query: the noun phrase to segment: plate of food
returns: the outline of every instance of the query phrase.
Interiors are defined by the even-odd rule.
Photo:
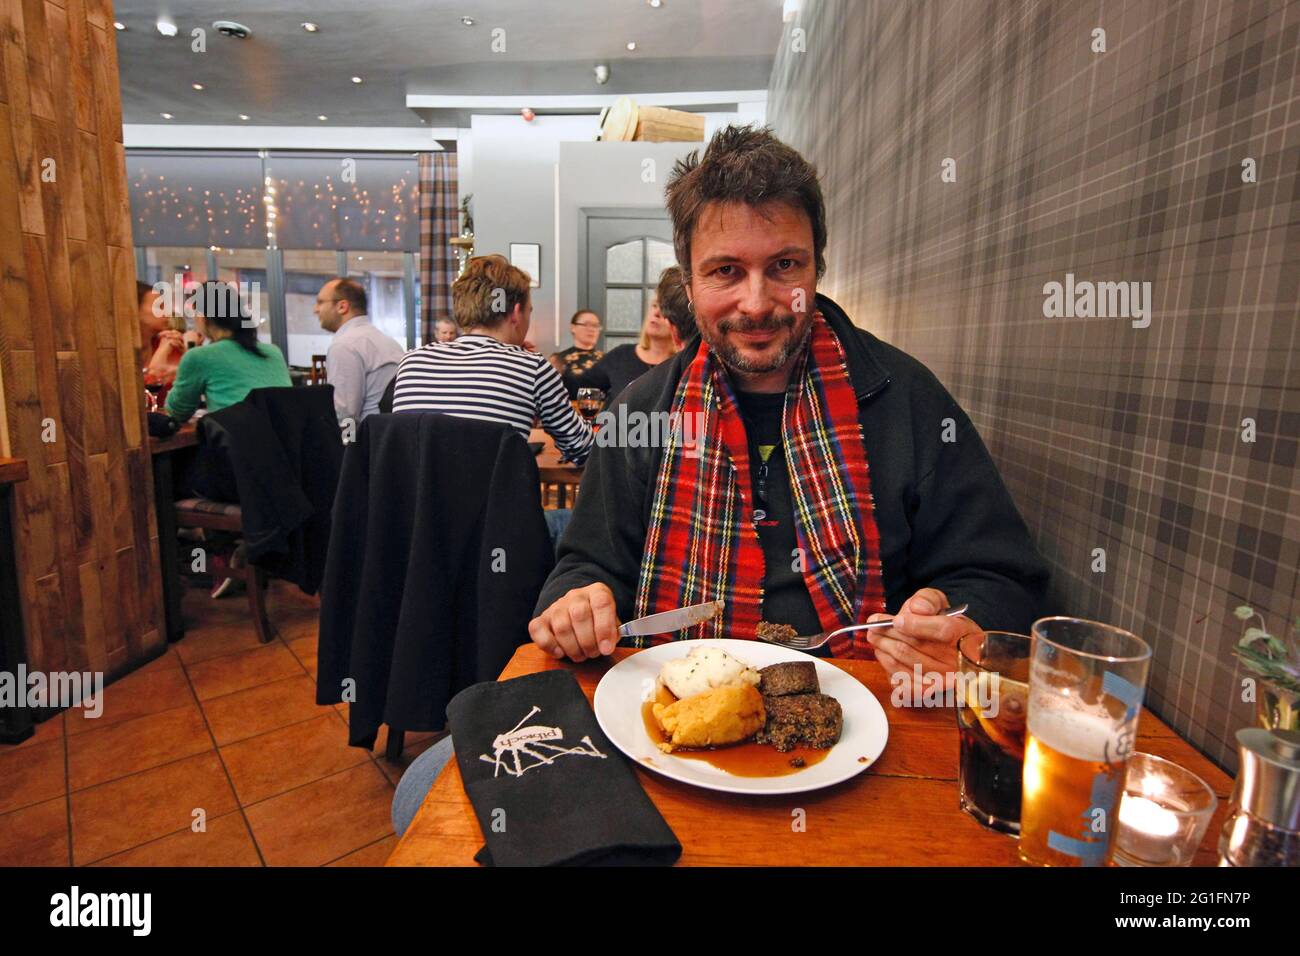
[[[594,694],[594,709],[599,725],[609,740],[633,761],[670,778],[712,790],[750,794],[789,794],[819,789],[847,780],[868,768],[883,752],[889,733],[884,707],[861,682],[823,659],[777,645],[748,640],[702,639],[662,644],[623,659],[603,676]]]

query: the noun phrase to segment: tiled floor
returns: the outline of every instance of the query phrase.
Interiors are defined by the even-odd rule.
[[[102,717],[88,720],[81,710],[69,711],[38,726],[35,736],[15,747],[0,745],[0,865],[233,865],[382,865],[396,842],[389,817],[393,789],[406,765],[436,739],[436,734],[408,734],[400,766],[383,759],[384,729],[373,754],[348,746],[344,707],[317,706],[314,699],[318,602],[277,581],[269,594],[270,613],[281,639],[263,647],[257,643],[242,594],[214,601],[198,588],[185,593],[187,635],[160,658],[106,688]]]

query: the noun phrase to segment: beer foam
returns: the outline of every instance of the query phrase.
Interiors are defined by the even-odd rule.
[[[1036,701],[1031,701],[1028,718],[1028,733],[1059,753],[1087,762],[1105,763],[1107,746],[1120,732],[1113,719],[1093,711],[1058,706],[1035,706]]]

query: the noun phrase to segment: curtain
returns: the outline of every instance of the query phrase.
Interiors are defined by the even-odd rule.
[[[420,238],[421,342],[426,343],[434,341],[434,324],[440,318],[450,318],[452,314],[451,286],[456,276],[456,259],[449,240],[460,232],[457,154],[445,152],[420,153],[419,171],[420,181]]]

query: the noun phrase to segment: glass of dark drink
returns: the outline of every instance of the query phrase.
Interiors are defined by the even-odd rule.
[[[576,395],[577,409],[584,420],[591,424],[604,406],[605,394],[603,390],[596,388],[578,388]]]
[[[1032,643],[1030,636],[1000,631],[986,631],[967,635],[959,641],[956,712],[960,739],[960,800],[961,808],[987,827],[1012,835],[1019,835],[1025,748],[1029,666]]]
[[[146,367],[143,371],[143,377],[146,394],[146,409],[150,412],[160,411],[165,385],[162,379]]]

